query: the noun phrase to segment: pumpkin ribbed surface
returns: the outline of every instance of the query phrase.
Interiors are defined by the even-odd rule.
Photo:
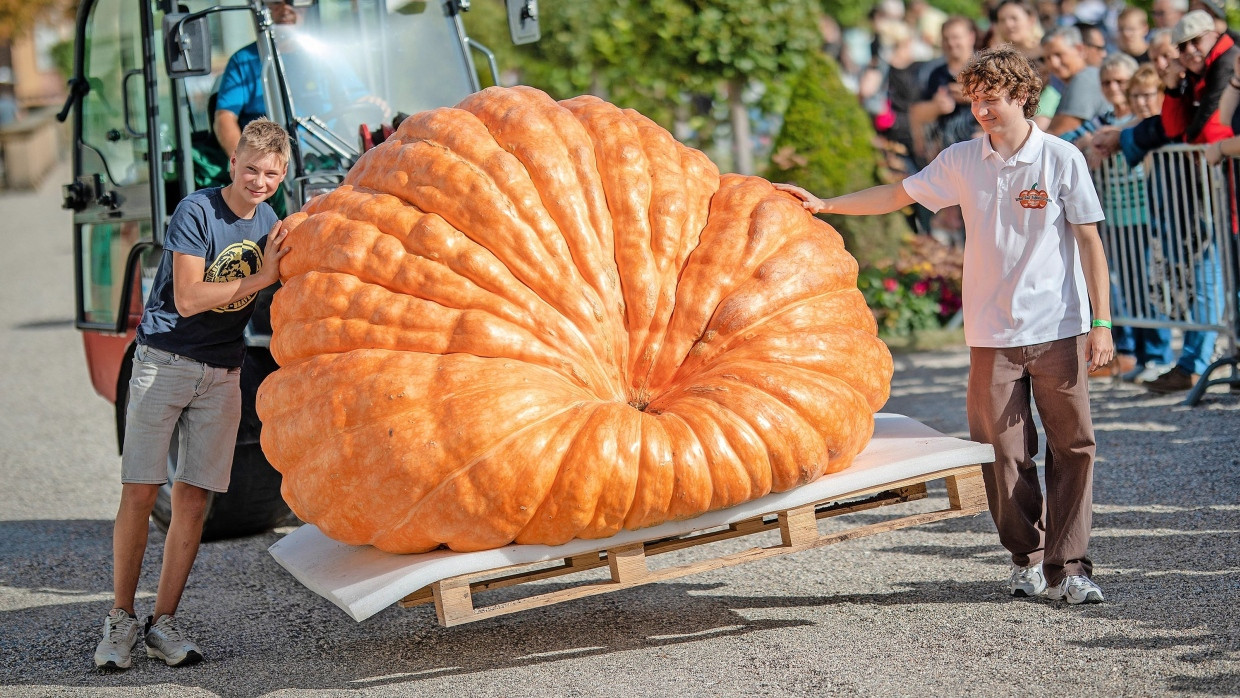
[[[490,88],[451,108],[424,112],[404,121],[394,136],[362,157],[339,189],[315,199],[289,220],[291,252],[282,261],[283,286],[273,299],[271,351],[281,367],[264,382],[258,396],[263,450],[283,476],[283,495],[297,515],[337,540],[399,552],[421,552],[443,545],[463,552],[519,543],[561,544],[575,537],[596,538],[722,508],[803,484],[846,467],[873,435],[873,414],[887,399],[893,362],[856,285],[857,266],[836,232],[761,178],[719,174],[709,160],[639,114],[588,96],[558,102],[531,88]]]

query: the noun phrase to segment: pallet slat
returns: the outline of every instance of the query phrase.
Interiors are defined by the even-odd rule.
[[[856,494],[870,496],[858,501],[829,501],[806,505],[737,522],[721,530],[697,532],[678,537],[628,544],[603,551],[573,556],[551,567],[515,572],[510,572],[531,565],[518,565],[448,578],[412,593],[399,602],[403,608],[434,601],[439,624],[452,626],[726,567],[838,543],[903,528],[978,513],[986,509],[985,491],[979,466],[968,466],[896,483],[890,489],[871,488]],[[817,522],[823,518],[899,504],[925,498],[927,481],[946,480],[949,504],[945,509],[899,517],[826,535],[820,534]],[[780,544],[764,547],[757,547],[663,569],[651,570],[647,564],[648,556],[774,530],[780,530]],[[610,580],[590,582],[478,608],[474,606],[472,595],[483,591],[537,581],[603,567],[610,567]]]
[[[434,602],[443,624],[455,624],[517,609],[616,589],[788,552],[879,532],[878,524],[827,537],[818,536],[815,520],[882,508],[925,498],[927,481],[945,479],[950,507],[931,516],[945,519],[984,509],[985,497],[977,464],[994,460],[991,446],[947,436],[902,415],[876,414],[874,436],[850,468],[789,491],[775,493],[725,509],[708,512],[694,519],[670,521],[642,531],[621,531],[606,540],[574,539],[558,546],[518,545],[467,553],[438,550],[412,555],[391,554],[365,545],[351,545],[331,539],[314,525],[304,525],[271,545],[271,555],[309,589],[331,601],[359,622],[395,603],[407,606]],[[669,570],[650,565],[643,576],[640,559],[691,548],[694,558],[712,554],[705,544],[762,534],[759,544],[766,546]],[[518,600],[497,609],[475,608],[478,592],[525,584],[528,591],[550,588],[536,583],[552,579],[571,585],[583,580],[604,581],[583,591],[567,588],[540,601]],[[920,514],[880,525],[886,530],[930,521]],[[619,582],[599,573],[602,567],[615,568]]]
[[[529,569],[531,565],[544,563],[519,564],[474,574],[474,579],[481,575],[489,578],[471,582],[471,590],[475,593],[536,581],[544,580],[599,568],[609,564],[604,551],[599,551],[565,558],[552,566]],[[693,533],[682,536],[644,542],[647,557],[738,537],[778,529],[780,521],[760,516],[731,524],[725,529]],[[831,501],[819,504],[815,511],[815,517],[819,519],[870,510],[884,506],[923,499],[927,496],[925,483],[918,483],[875,494],[865,499],[841,502]],[[432,588],[428,585],[401,599],[398,604],[406,608],[433,602]],[[495,577],[489,577],[509,570],[526,570]]]

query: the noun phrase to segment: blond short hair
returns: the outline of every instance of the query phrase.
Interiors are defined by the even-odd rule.
[[[1005,95],[1014,100],[1025,99],[1023,111],[1026,118],[1031,118],[1037,113],[1039,98],[1043,85],[1038,71],[1025,54],[1009,44],[999,46],[981,51],[972,58],[957,77],[965,95],[972,97],[992,94]]]
[[[245,148],[258,153],[277,156],[286,166],[291,156],[290,137],[286,130],[273,121],[264,117],[260,117],[248,123],[243,130],[237,147],[238,151]]]
[[[1130,95],[1143,89],[1141,88],[1162,90],[1163,86],[1162,80],[1156,68],[1151,63],[1145,63],[1140,65],[1129,80],[1125,88],[1125,93]]]

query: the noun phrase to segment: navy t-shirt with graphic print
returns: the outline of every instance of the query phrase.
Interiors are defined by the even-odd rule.
[[[213,366],[232,368],[241,366],[244,356],[244,329],[253,312],[256,293],[225,306],[205,311],[189,317],[180,316],[175,305],[173,275],[173,252],[202,257],[205,261],[204,281],[227,282],[257,273],[262,267],[266,237],[279,218],[267,203],[260,203],[251,219],[238,218],[227,205],[219,187],[198,190],[179,203],[169,223],[163,253],[137,333],[138,343],[191,358]]]

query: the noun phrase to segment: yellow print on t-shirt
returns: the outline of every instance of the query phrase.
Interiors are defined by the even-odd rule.
[[[220,283],[241,279],[256,273],[262,268],[263,257],[262,251],[255,241],[246,240],[227,246],[204,273],[204,281]],[[239,299],[229,304],[211,310],[218,313],[231,312],[243,309],[253,301],[257,293]]]

